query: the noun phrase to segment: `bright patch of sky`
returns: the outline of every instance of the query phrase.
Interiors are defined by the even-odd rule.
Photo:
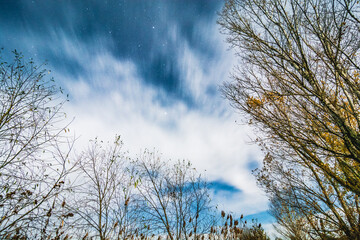
[[[258,147],[248,143],[253,135],[251,129],[237,122],[242,122],[241,117],[220,94],[219,89],[223,81],[229,81],[229,75],[237,60],[228,47],[216,24],[217,14],[223,5],[223,0],[171,0],[154,1],[134,0],[82,1],[70,0],[58,1],[34,0],[10,1],[0,0],[0,46],[5,48],[2,54],[6,57],[11,57],[11,50],[16,49],[21,52],[28,58],[33,57],[37,63],[47,62],[58,85],[63,87],[70,96],[70,100],[65,109],[69,117],[75,117],[70,130],[79,137],[78,146],[85,146],[88,140],[97,136],[103,139],[110,140],[117,134],[121,135],[127,149],[134,155],[145,149],[155,149],[163,153],[164,158],[179,159],[189,159],[200,172],[204,172],[209,182],[213,182],[213,197],[219,208],[236,213],[255,216],[269,228],[271,220],[266,212],[267,208],[267,199],[257,185],[250,171],[260,165],[262,156]]]

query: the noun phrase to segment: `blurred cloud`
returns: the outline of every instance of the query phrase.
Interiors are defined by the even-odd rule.
[[[105,140],[112,140],[115,134],[121,134],[127,149],[134,155],[146,148],[160,150],[165,158],[190,160],[199,171],[206,171],[206,177],[217,186],[212,196],[223,210],[247,214],[263,213],[267,208],[267,199],[257,186],[250,170],[259,165],[262,156],[257,146],[246,144],[252,134],[248,127],[235,123],[240,118],[222,97],[218,90],[223,81],[228,80],[229,73],[236,62],[233,52],[228,51],[223,37],[219,34],[216,22],[216,13],[224,2],[215,0],[189,1],[140,1],[136,0],[104,1],[9,1],[0,12],[0,46],[8,49],[5,55],[15,48],[39,62],[47,60],[59,85],[63,85],[70,96],[70,101],[65,110],[71,118],[75,118],[71,126],[71,131],[80,137],[77,143],[80,149],[87,144],[88,140],[97,136]]]
[[[214,192],[214,199],[227,206],[227,210],[238,211],[247,214],[252,214],[266,209],[266,199],[256,185],[253,177],[248,169],[249,161],[253,164],[261,158],[256,146],[245,145],[248,139],[249,129],[242,125],[234,124],[237,117],[229,107],[224,99],[207,99],[209,106],[202,109],[193,109],[180,100],[168,105],[158,99],[166,98],[166,92],[158,90],[153,86],[144,84],[134,63],[118,60],[109,53],[103,52],[80,64],[88,67],[86,81],[81,75],[76,79],[68,80],[66,86],[73,99],[67,107],[67,112],[76,117],[71,127],[76,134],[81,136],[81,144],[85,146],[87,139],[98,136],[107,140],[111,140],[115,133],[122,135],[126,147],[133,154],[139,153],[139,149],[154,148],[162,152],[165,158],[191,160],[199,171],[206,171],[206,175],[210,181],[222,181],[224,185],[229,184],[240,191],[224,195],[220,190]],[[207,94],[199,90],[199,98],[208,98]],[[198,77],[201,81],[208,81],[207,77]]]

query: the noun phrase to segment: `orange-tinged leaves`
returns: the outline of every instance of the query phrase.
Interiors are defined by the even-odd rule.
[[[261,99],[250,96],[247,101],[247,103],[251,108],[255,109],[261,107],[263,105],[263,101]]]

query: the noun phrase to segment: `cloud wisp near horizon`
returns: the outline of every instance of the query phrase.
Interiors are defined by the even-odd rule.
[[[260,165],[262,156],[258,147],[247,143],[252,135],[251,129],[236,122],[241,122],[241,118],[221,95],[219,88],[223,81],[229,81],[229,74],[236,63],[236,59],[219,32],[216,22],[218,11],[222,8],[223,1],[208,0],[196,1],[147,1],[133,0],[83,1],[0,1],[0,47],[4,47],[3,56],[10,56],[11,50],[16,49],[39,63],[46,60],[58,85],[64,87],[70,96],[70,102],[64,107],[69,117],[75,117],[70,130],[80,137],[80,144],[85,145],[90,138],[98,137],[109,140],[116,134],[121,135],[127,149],[135,155],[145,148],[158,150],[165,158],[190,160],[200,172],[206,171],[206,177],[213,185],[213,198],[223,210],[255,216],[270,223],[267,213],[267,199],[257,185],[250,171]]]

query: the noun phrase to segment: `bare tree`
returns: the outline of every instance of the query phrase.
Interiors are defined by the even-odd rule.
[[[67,130],[67,124],[62,123],[66,116],[61,112],[64,102],[59,95],[52,79],[45,76],[47,72],[42,66],[38,67],[31,61],[27,63],[18,52],[14,51],[15,58],[10,64],[4,61],[0,62],[0,207],[0,237],[40,236],[45,228],[49,229],[49,217],[56,215],[53,207],[55,202],[61,204],[60,194],[64,187],[65,179],[71,168],[69,162],[69,155],[72,148],[72,142],[63,135]]]
[[[278,229],[283,235],[291,239],[358,239],[360,235],[359,220],[360,216],[359,201],[358,196],[342,186],[327,175],[323,174],[322,170],[313,165],[307,165],[306,160],[302,166],[297,162],[282,161],[267,154],[262,170],[257,171],[258,182],[264,187],[270,198],[270,212],[276,219],[280,227]]]
[[[78,231],[82,231],[83,235],[87,234],[100,239],[124,239],[135,231],[136,225],[135,208],[132,192],[134,188],[134,180],[128,159],[122,149],[123,144],[118,135],[112,144],[102,142],[95,139],[92,143],[88,150],[84,151],[79,159],[80,170],[78,174],[79,184],[75,191],[76,194],[72,208],[75,213],[76,224]]]
[[[188,161],[180,161],[173,165],[168,162],[162,160],[158,154],[146,151],[135,163],[141,182],[137,187],[142,203],[142,214],[146,228],[152,233],[158,235],[164,234],[171,239],[188,239],[192,236],[195,240],[198,235],[208,233],[211,227],[214,223],[213,210],[211,206],[206,182],[197,173]]]

